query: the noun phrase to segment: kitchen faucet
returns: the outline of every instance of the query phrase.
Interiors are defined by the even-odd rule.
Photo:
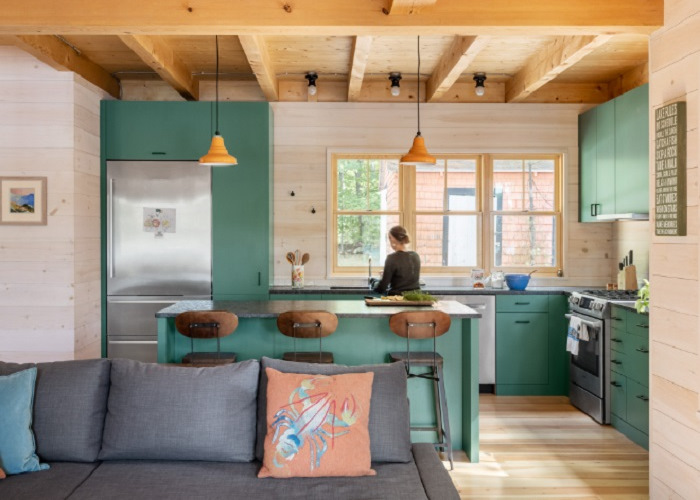
[[[368,258],[368,286],[371,291],[372,288],[372,258],[370,255]]]

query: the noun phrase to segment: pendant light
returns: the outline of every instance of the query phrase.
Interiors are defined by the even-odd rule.
[[[417,49],[418,70],[417,87],[417,133],[415,137],[411,148],[408,153],[401,157],[400,163],[405,165],[426,166],[436,164],[436,159],[429,154],[425,146],[424,139],[421,134],[420,129],[420,36],[418,36]]]
[[[219,56],[218,35],[215,36],[216,50],[216,59],[215,110],[215,114],[216,130],[212,140],[210,148],[207,154],[199,159],[199,164],[205,166],[232,166],[237,165],[237,159],[229,154],[224,144],[224,140],[219,131],[219,96],[218,92],[219,78]]]

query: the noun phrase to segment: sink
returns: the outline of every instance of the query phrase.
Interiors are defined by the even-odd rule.
[[[330,286],[331,291],[332,290],[369,290],[369,286]]]

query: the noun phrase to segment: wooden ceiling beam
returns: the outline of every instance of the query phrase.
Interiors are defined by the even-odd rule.
[[[72,71],[116,98],[120,98],[120,85],[118,80],[105,70],[87,58],[56,36],[48,35],[20,35],[11,38],[12,43],[19,48],[29,53],[44,63],[59,71]]]
[[[523,102],[534,92],[555,78],[590,53],[610,40],[610,35],[559,37],[547,45],[544,49],[539,51],[527,61],[524,67],[510,80],[506,84],[506,102]]]
[[[129,35],[120,35],[120,40],[135,53],[141,60],[158,73],[161,78],[170,85],[182,96],[188,100],[199,100],[199,85],[197,80],[193,78],[192,73],[177,56],[172,48],[159,36]]]
[[[610,100],[621,95],[628,91],[645,84],[649,82],[649,73],[648,62],[635,67],[619,76],[608,83],[610,91]]]
[[[453,41],[450,47],[442,56],[426,85],[426,102],[432,102],[436,101],[444,96],[462,74],[471,64],[475,58],[488,43],[488,37],[456,36]]]
[[[349,73],[348,98],[348,102],[353,102],[358,101],[360,96],[367,63],[372,45],[373,37],[365,36],[355,37],[353,42],[352,65]]]
[[[460,0],[441,0],[419,15],[385,15],[382,10],[390,4],[385,0],[296,0],[282,3],[278,0],[195,2],[184,2],[180,0],[160,0],[156,2],[144,2],[140,0],[92,0],[87,9],[85,0],[24,0],[20,2],[4,2],[0,24],[0,34],[119,34],[220,35],[368,36],[427,35],[537,35],[541,36],[634,33],[650,34],[664,24],[664,0],[533,0],[517,3],[510,0],[491,0],[476,2]]]
[[[279,100],[278,81],[264,40],[262,36],[251,35],[241,35],[239,39],[250,65],[267,100],[270,102]]]
[[[420,12],[425,8],[434,6],[438,0],[390,0],[389,8],[387,9],[388,15],[393,15],[416,14]]]

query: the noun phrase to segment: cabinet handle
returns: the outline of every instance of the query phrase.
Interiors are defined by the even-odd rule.
[[[159,151],[155,151],[151,153],[153,154],[151,155],[165,155],[168,153]]]
[[[636,397],[641,400],[647,402],[649,401],[649,398],[647,396],[643,395],[637,395]]]
[[[621,343],[622,341],[622,340],[615,338],[610,338],[611,342]]]
[[[642,347],[638,348],[637,347],[636,351],[647,354],[649,353],[649,350],[644,348],[640,348]]]
[[[615,321],[622,321],[622,318],[614,316],[612,316],[611,319]]]
[[[529,302],[516,302],[513,304],[518,305],[528,305],[531,303]]]
[[[595,204],[591,204],[590,207],[591,207],[591,211],[590,215],[593,216],[597,215],[595,213]]]
[[[258,286],[261,286],[261,272],[258,272]]]
[[[621,361],[617,360],[611,360],[611,363],[618,365],[621,365],[622,363]]]
[[[516,320],[515,323],[518,324],[528,324],[531,322],[528,320]]]
[[[638,324],[635,326],[642,328],[647,329],[649,328],[648,324]]]
[[[615,387],[622,387],[622,384],[619,383],[615,381],[611,381],[611,385]]]

